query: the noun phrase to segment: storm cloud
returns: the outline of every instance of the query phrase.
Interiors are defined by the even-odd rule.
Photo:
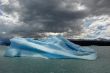
[[[66,6],[71,7],[71,3],[68,4],[64,7],[62,3],[63,1],[66,5],[66,2],[62,0],[30,0],[32,1],[28,0],[19,0],[21,7],[22,11],[21,9],[20,16],[20,21],[24,22],[27,28],[29,25],[29,29],[30,31],[45,32],[61,32],[68,31],[68,29],[71,29],[75,31],[76,32],[80,30],[78,29],[81,29],[80,25],[82,24],[78,22],[81,22],[81,19],[85,17],[86,15],[87,17],[87,12],[82,10],[82,11],[76,9],[75,7],[70,9],[68,8],[66,8]]]
[[[5,32],[9,31],[11,33],[26,33],[41,32],[69,32],[71,30],[73,34],[73,35],[78,33],[79,34],[83,31],[84,27],[84,25],[83,20],[87,17],[92,16],[109,15],[110,11],[110,1],[108,0],[0,0],[0,6],[1,16],[4,16],[8,18],[10,16],[14,18],[13,19],[15,18],[16,21],[12,23],[8,23],[11,25],[7,25],[3,22],[2,24],[0,21],[0,30],[5,30],[1,28],[4,28],[8,30]],[[15,26],[12,28],[8,28],[5,26]],[[6,14],[6,15],[2,15],[2,13]],[[8,16],[6,16],[7,14]]]

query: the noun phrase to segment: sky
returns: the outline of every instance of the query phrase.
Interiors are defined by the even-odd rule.
[[[14,37],[19,35],[20,36],[27,36],[29,37],[34,34],[36,36],[43,35],[38,33],[52,34],[55,33],[55,36],[57,32],[58,33],[64,34],[66,37],[70,38],[78,38],[83,39],[87,38],[91,39],[102,38],[110,39],[110,0],[0,0],[0,37]]]

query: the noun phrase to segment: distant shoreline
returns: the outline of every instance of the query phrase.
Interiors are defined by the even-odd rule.
[[[71,39],[67,39],[74,43],[82,46],[88,46],[92,45],[103,46],[110,46],[110,41],[104,40],[79,40]]]
[[[67,39],[70,41],[76,44],[83,46],[88,46],[92,45],[103,46],[110,46],[110,41],[108,40],[109,41],[105,40],[90,40],[76,39]],[[4,45],[9,46],[11,42],[10,41],[9,39],[0,39],[0,45]],[[37,40],[37,39],[36,38],[36,40]]]

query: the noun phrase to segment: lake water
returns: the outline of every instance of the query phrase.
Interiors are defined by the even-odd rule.
[[[3,54],[4,50],[8,47],[2,46],[0,46],[0,73],[110,73],[110,46],[89,46],[94,49],[98,52],[98,58],[96,60],[92,61],[83,60],[75,59],[43,59],[39,58],[25,57],[17,57],[15,58],[3,57]]]

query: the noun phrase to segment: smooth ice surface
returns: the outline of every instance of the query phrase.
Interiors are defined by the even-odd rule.
[[[11,41],[11,45],[9,46],[5,52],[5,56],[12,57],[24,56],[35,57],[48,58],[46,59],[51,58],[66,58],[64,59],[71,58],[84,59],[91,60],[95,60],[97,56],[95,51],[93,49],[89,48],[83,48],[80,46],[73,43],[72,43],[66,39],[62,36],[53,36],[49,37],[45,39],[34,40],[34,38],[13,38],[9,41]]]

